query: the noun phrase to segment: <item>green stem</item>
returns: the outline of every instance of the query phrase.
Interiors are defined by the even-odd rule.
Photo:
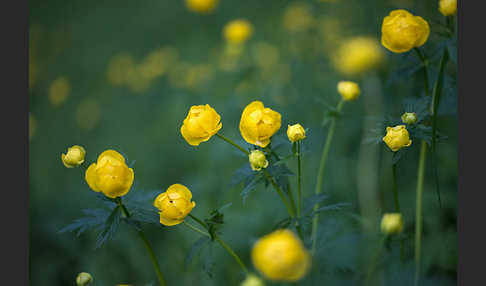
[[[240,150],[241,151],[247,155],[251,154],[248,152],[250,151],[245,150],[245,149],[234,142],[230,139],[218,133],[216,133],[217,136],[223,140],[229,143]]]
[[[139,230],[137,233],[138,235],[142,241],[149,255],[160,285],[165,286],[166,284],[162,274],[160,270],[160,268],[159,264],[151,247],[142,230]],[[130,217],[130,212],[129,214],[128,210],[122,202],[121,197],[117,197],[116,199],[117,203],[125,217],[128,218]]]
[[[206,229],[209,227],[201,220],[193,215],[189,213],[188,216],[190,217],[197,222]]]
[[[429,84],[427,66],[428,68],[428,61],[426,57],[419,48],[414,48],[415,51],[422,62],[424,66],[423,68],[424,72],[424,87],[426,96],[429,96]]]
[[[286,208],[289,214],[292,218],[295,217],[295,214],[292,207],[289,204],[283,192],[274,179],[267,170],[263,169],[263,172],[266,177],[271,183],[277,192]]]
[[[415,286],[419,285],[418,284],[420,272],[421,254],[421,244],[422,222],[422,200],[423,188],[425,165],[426,153],[427,149],[427,145],[426,141],[422,140],[421,145],[420,153],[417,179],[416,200],[416,218],[415,241]]]
[[[294,215],[296,211],[296,209],[295,202],[293,198],[293,195],[290,184],[287,185],[289,192],[289,196],[291,204],[293,211]],[[302,240],[304,239],[302,230],[299,219],[297,220],[295,225],[299,236]]]
[[[298,191],[297,196],[298,194],[297,211],[297,215],[300,219],[301,215],[302,201],[302,180],[301,161],[301,143],[299,140],[297,143],[297,155],[298,175]]]
[[[183,224],[194,231],[199,233],[200,234],[204,236],[211,237],[208,233],[203,231],[196,227],[190,224],[185,221],[183,221]]]
[[[337,118],[333,117],[331,121],[326,140],[322,153],[319,167],[317,176],[317,180],[316,184],[315,193],[317,196],[322,190],[322,186],[327,157],[333,137],[335,129]],[[315,254],[317,233],[318,222],[320,214],[316,213],[313,218],[312,231],[311,235],[312,245],[311,253],[314,255]],[[337,110],[339,112],[341,111],[344,104],[344,100],[340,99],[342,100],[338,103]],[[316,211],[320,204],[315,204],[313,209]]]
[[[398,187],[396,171],[396,164],[392,164],[392,172],[393,184],[394,198],[395,208],[395,212],[400,213],[401,213],[400,208],[399,200]],[[403,239],[400,239],[400,257],[402,262],[403,262],[405,258],[404,255],[404,243]]]
[[[379,243],[378,248],[375,252],[375,254],[373,257],[369,268],[367,274],[365,281],[365,285],[369,285],[371,277],[375,270],[378,259],[380,256],[383,249],[384,243],[386,239],[386,236],[383,236],[382,239],[380,239]]]

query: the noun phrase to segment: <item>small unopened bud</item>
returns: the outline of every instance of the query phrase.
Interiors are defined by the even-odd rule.
[[[260,171],[262,168],[266,168],[267,167],[269,163],[265,156],[264,152],[263,152],[259,150],[252,150],[249,156],[249,160],[252,170],[256,171]]]
[[[64,167],[71,168],[76,167],[80,165],[84,162],[86,152],[84,148],[83,147],[78,145],[74,145],[74,146],[68,148],[68,150],[66,154],[61,154],[62,163],[66,166]]]
[[[381,223],[381,230],[385,235],[400,233],[403,231],[403,222],[402,215],[399,213],[386,213],[385,215],[384,213]]]
[[[338,81],[337,89],[339,93],[345,101],[351,101],[357,99],[360,94],[360,89],[357,83],[350,81],[340,81],[339,83]]]
[[[302,140],[306,138],[306,136],[304,128],[298,123],[294,125],[288,125],[287,133],[288,139],[292,142],[294,142]]]
[[[417,117],[416,113],[412,112],[405,112],[401,117],[401,119],[403,123],[411,125],[416,123],[417,121]]]
[[[261,279],[257,276],[253,274],[249,274],[245,277],[247,278],[239,285],[242,286],[265,286],[265,285],[262,279]]]
[[[92,276],[88,273],[86,272],[82,272],[80,273],[79,273],[76,279],[76,282],[78,286],[86,286],[90,284],[93,280]]]

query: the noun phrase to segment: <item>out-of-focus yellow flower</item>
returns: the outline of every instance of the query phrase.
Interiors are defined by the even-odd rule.
[[[254,171],[259,171],[263,168],[267,168],[269,163],[265,156],[264,152],[263,152],[260,150],[252,150],[250,154],[249,155],[249,160],[251,168]]]
[[[320,18],[316,20],[316,27],[320,35],[321,41],[320,45],[321,45],[326,53],[332,50],[340,45],[343,40],[342,35],[343,33],[342,20],[335,17],[325,16]]]
[[[284,28],[290,32],[299,32],[304,31],[310,28],[314,21],[309,5],[301,2],[294,2],[289,5],[286,9],[283,16],[283,22]]]
[[[358,36],[349,39],[343,42],[335,53],[331,58],[333,64],[337,70],[343,74],[351,76],[360,74],[376,67],[382,62],[384,55],[378,41],[374,38],[363,36]]]
[[[111,59],[108,65],[107,70],[107,77],[110,83],[115,86],[121,86],[127,83],[129,80],[130,75],[134,73],[135,67],[135,63],[131,55],[125,52],[122,52]]]
[[[403,123],[411,125],[416,123],[417,121],[417,117],[416,113],[412,112],[404,112],[406,113],[402,114],[401,119]]]
[[[33,115],[29,113],[29,140],[30,140],[35,136],[37,124],[37,121]]]
[[[360,89],[357,83],[350,81],[340,81],[337,86],[337,90],[342,97],[344,101],[351,101],[357,99],[360,94]]]
[[[298,141],[302,140],[306,138],[305,129],[298,123],[293,125],[288,125],[287,134],[288,138],[292,143]]]
[[[269,108],[265,108],[261,101],[253,101],[245,107],[242,113],[239,126],[240,132],[245,141],[251,144],[259,146],[263,148],[267,146],[270,142],[270,138],[281,128],[281,114]]]
[[[390,149],[395,152],[404,147],[409,147],[412,143],[412,142],[409,137],[409,134],[407,130],[405,125],[398,125],[394,127],[388,127],[386,128],[387,134],[383,138],[383,140]]]
[[[403,230],[403,222],[402,215],[399,213],[385,213],[382,218],[381,225],[381,230],[383,233],[388,235],[391,234],[401,233]]]
[[[422,46],[428,39],[430,32],[429,24],[421,16],[415,16],[407,11],[402,9],[398,9],[393,11],[383,19],[382,28],[382,34],[381,41],[383,46],[394,53],[404,53],[414,48]]]
[[[253,26],[248,20],[244,19],[237,19],[233,20],[226,24],[223,30],[223,34],[227,42],[235,44],[241,44],[245,42],[252,36],[253,32]]]
[[[125,162],[125,158],[121,154],[114,150],[107,150],[100,154],[96,163],[92,163],[85,172],[85,180],[93,191],[98,192],[102,192],[106,197],[113,198],[120,197],[128,193],[132,185],[134,178],[134,173],[133,169],[128,167]]]
[[[93,278],[92,278],[91,274],[90,274],[86,272],[82,272],[78,274],[76,278],[76,284],[79,286],[87,286],[93,282]]]
[[[57,106],[61,104],[66,100],[69,95],[71,88],[71,86],[68,80],[64,77],[59,77],[52,82],[49,88],[49,93],[48,97],[51,104]]]
[[[191,203],[192,194],[190,190],[183,185],[179,184],[172,184],[165,192],[158,195],[154,201],[153,205],[159,210],[160,219],[160,223],[167,226],[171,226],[179,224],[183,222],[185,217],[188,215],[195,206],[195,202],[193,200]]]
[[[89,98],[83,100],[76,109],[75,116],[75,120],[79,127],[86,130],[90,130],[95,127],[99,120],[101,115],[101,107],[97,100]]]
[[[298,237],[294,233],[287,229],[280,229],[260,238],[255,244],[251,253],[253,264],[264,276],[273,281],[286,281],[293,282],[297,281],[306,275],[311,265],[311,259],[309,254]]]
[[[278,64],[279,60],[279,52],[277,48],[270,44],[266,42],[259,42],[254,45],[252,50],[252,54],[256,65],[260,68],[264,70],[270,70]]]
[[[265,286],[265,285],[264,281],[254,274],[251,273],[247,275],[245,280],[239,285],[241,286]]]
[[[208,104],[204,105],[197,105],[191,106],[187,116],[184,120],[180,130],[183,137],[187,143],[193,146],[198,146],[202,142],[206,142],[222,128],[222,123],[220,122],[221,116]]]
[[[439,3],[439,11],[445,16],[451,16],[456,14],[457,12],[457,0],[440,0]]]
[[[219,0],[185,0],[186,7],[193,12],[205,14],[212,12],[217,6],[219,2]]]
[[[82,146],[76,145],[73,146],[68,148],[67,154],[61,154],[61,160],[65,167],[70,168],[76,167],[80,165],[84,162],[85,155],[86,153],[85,149]]]
[[[209,64],[198,64],[194,65],[190,65],[187,70],[184,80],[184,83],[187,88],[192,89],[197,89],[201,87],[202,85],[206,83],[212,78],[213,74],[213,69],[211,65]]]

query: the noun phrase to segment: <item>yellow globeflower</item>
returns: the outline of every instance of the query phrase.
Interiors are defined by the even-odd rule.
[[[384,213],[381,223],[381,231],[385,234],[390,234],[401,233],[403,230],[403,222],[402,215],[399,213],[386,213],[385,215]]]
[[[333,64],[340,73],[351,76],[352,75],[357,75],[368,71],[378,66],[383,61],[384,55],[383,51],[379,43],[375,38],[364,36],[357,36],[344,41],[339,47],[335,53],[331,58]]]
[[[74,146],[68,148],[67,154],[62,154],[61,157],[63,165],[68,168],[72,168],[81,165],[84,161],[85,156],[86,152],[84,148],[83,147],[78,145],[74,145]]]
[[[185,218],[195,206],[195,202],[193,200],[191,203],[192,194],[190,190],[183,185],[179,184],[172,184],[165,192],[158,195],[154,200],[153,204],[159,211],[160,219],[160,223],[167,226],[171,226],[179,224],[183,222]]]
[[[193,12],[205,14],[212,12],[217,6],[219,2],[219,0],[185,0],[186,7]]]
[[[93,279],[90,273],[85,272],[80,272],[76,278],[76,284],[79,286],[86,286],[92,283],[93,281]]]
[[[270,138],[281,128],[281,114],[269,108],[265,108],[261,101],[254,101],[247,105],[244,110],[241,117],[239,126],[240,132],[245,141],[251,144],[259,146],[263,148],[267,146],[270,142]]]
[[[340,81],[339,83],[338,81],[337,89],[339,93],[345,101],[351,101],[357,99],[360,94],[360,89],[357,83],[350,81]]]
[[[415,16],[407,11],[402,9],[398,9],[393,11],[383,19],[382,28],[382,36],[381,41],[383,46],[394,53],[404,53],[414,48],[422,46],[428,39],[430,32],[429,24],[421,16]]]
[[[234,44],[241,44],[245,42],[250,38],[253,33],[253,26],[248,20],[244,19],[237,19],[233,20],[226,24],[223,30],[223,34],[225,38],[229,43]]]
[[[439,11],[445,16],[451,16],[456,14],[457,12],[457,0],[440,0],[439,3]]]
[[[262,279],[261,279],[257,276],[254,274],[251,273],[247,275],[245,280],[239,285],[242,286],[265,286],[265,284]]]
[[[263,152],[260,150],[252,150],[250,154],[249,155],[249,160],[251,168],[254,171],[259,171],[263,168],[267,168],[269,163],[265,156],[264,152]]]
[[[411,125],[416,123],[418,119],[416,113],[412,112],[406,112],[402,114],[401,119],[403,123]]]
[[[284,281],[293,282],[297,281],[306,275],[311,265],[311,259],[309,254],[298,237],[292,231],[285,229],[280,229],[260,238],[253,247],[251,254],[254,266],[267,278],[274,281]]]
[[[180,130],[182,135],[189,145],[198,146],[202,142],[206,142],[222,128],[222,124],[220,121],[220,115],[210,106],[208,104],[204,105],[196,105],[191,107],[186,118],[184,120]]]
[[[96,192],[102,192],[106,197],[113,198],[120,197],[128,193],[132,185],[134,178],[134,171],[126,165],[124,157],[121,154],[114,150],[107,150],[100,154],[96,163],[92,163],[86,171],[85,174],[85,179],[92,190]]]
[[[407,130],[405,126],[406,125],[398,125],[394,127],[388,127],[386,128],[387,134],[382,139],[387,145],[391,150],[395,152],[404,147],[408,147],[412,144],[412,140],[410,140],[408,131]]]
[[[302,140],[306,138],[305,129],[298,123],[293,125],[288,125],[287,134],[288,138],[292,143],[298,141]]]
[[[288,6],[284,13],[283,18],[283,24],[284,28],[290,32],[297,32],[304,31],[310,28],[314,20],[309,5],[302,2],[294,2]]]

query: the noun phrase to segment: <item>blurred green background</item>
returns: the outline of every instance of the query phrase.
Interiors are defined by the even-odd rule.
[[[390,150],[383,144],[361,144],[378,116],[399,117],[404,111],[404,100],[420,95],[422,80],[420,72],[394,81],[389,80],[414,54],[393,54],[381,47],[383,60],[379,67],[355,77],[339,73],[331,59],[341,41],[354,36],[370,36],[379,42],[382,19],[393,9],[404,8],[430,21],[432,34],[424,48],[431,55],[440,39],[434,23],[443,21],[443,16],[437,11],[438,1],[389,0],[282,1],[258,0],[234,1],[222,0],[211,14],[200,14],[189,11],[182,0],[112,1],[87,1],[31,0],[29,4],[29,79],[30,259],[29,274],[32,285],[75,285],[75,276],[82,271],[92,273],[96,285],[115,285],[119,283],[146,285],[156,280],[147,254],[133,230],[122,224],[114,239],[95,250],[97,231],[90,230],[77,237],[71,233],[58,234],[60,229],[82,215],[82,209],[103,206],[85,183],[83,168],[66,169],[61,162],[61,155],[72,145],[81,145],[87,150],[86,165],[94,161],[102,151],[112,148],[124,154],[128,162],[135,160],[135,181],[132,191],[164,190],[171,184],[182,183],[190,189],[197,204],[192,213],[204,218],[212,210],[232,201],[232,206],[226,210],[222,236],[249,266],[251,246],[257,238],[270,232],[275,224],[286,216],[285,208],[271,188],[257,187],[243,204],[240,193],[243,187],[230,185],[232,173],[249,161],[229,145],[215,137],[197,147],[189,146],[180,135],[180,127],[191,105],[210,104],[222,115],[223,134],[246,146],[237,129],[243,107],[256,99],[282,114],[282,127],[274,139],[285,141],[287,124],[301,123],[308,130],[304,158],[304,195],[313,194],[320,154],[328,129],[322,125],[326,102],[334,106],[340,100],[335,87],[339,80],[350,79],[360,83],[362,93],[359,99],[345,105],[329,155],[323,189],[330,194],[329,202],[348,202],[352,205],[344,212],[321,215],[318,251],[311,272],[299,285],[362,285],[361,275],[368,267],[375,248],[382,212],[393,211]],[[456,285],[456,197],[457,177],[455,88],[445,90],[440,110],[439,131],[449,138],[438,145],[437,162],[442,204],[438,205],[431,160],[427,161],[424,198],[423,263],[423,285]],[[237,285],[245,278],[237,263],[216,243],[184,269],[184,258],[199,236],[181,225],[168,228],[148,225],[144,228],[158,258],[169,285]],[[416,173],[419,145],[417,140],[398,164],[399,191],[405,226],[406,262],[400,262],[396,240],[384,253],[378,265],[375,285],[411,285],[413,281],[413,251]],[[255,32],[236,57],[229,53],[221,34],[227,21],[244,17],[252,23]],[[455,79],[455,63],[448,65],[449,78]],[[292,159],[287,166],[296,171],[296,163]],[[355,217],[362,217],[366,226],[360,225]],[[438,72],[431,69],[432,80]],[[436,58],[430,65],[438,66]]]

